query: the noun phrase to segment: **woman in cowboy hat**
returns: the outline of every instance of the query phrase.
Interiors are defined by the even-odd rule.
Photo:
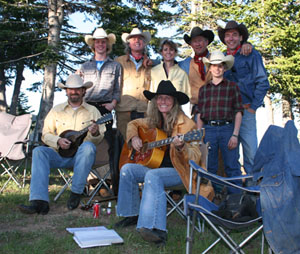
[[[158,129],[164,132],[167,137],[175,137],[167,147],[164,154],[161,158],[161,163],[154,169],[145,166],[137,161],[137,163],[128,163],[122,166],[120,173],[120,179],[117,209],[117,215],[125,217],[114,226],[121,227],[137,224],[137,229],[145,241],[154,242],[158,244],[164,243],[167,239],[166,224],[166,198],[164,188],[170,186],[178,185],[183,183],[188,189],[189,175],[189,168],[188,160],[192,158],[199,163],[201,154],[198,144],[185,143],[178,135],[184,134],[196,128],[196,124],[183,113],[180,106],[188,102],[189,99],[187,95],[176,90],[171,81],[166,81],[162,80],[159,85],[156,92],[144,91],[144,96],[150,101],[147,113],[147,118],[133,120],[128,124],[127,133],[127,142],[135,151],[140,152],[143,144],[143,141],[139,135],[139,130],[144,130],[148,131]],[[142,198],[140,201],[139,187],[139,183],[144,183]]]
[[[197,127],[200,128],[205,127],[205,142],[209,142],[211,148],[208,157],[208,166],[207,168],[209,172],[216,174],[218,170],[218,158],[219,148],[221,151],[226,174],[228,177],[241,175],[239,160],[238,137],[241,123],[243,108],[239,89],[236,83],[226,80],[223,76],[224,72],[232,67],[234,63],[234,57],[230,55],[226,56],[220,51],[213,51],[209,58],[204,58],[203,61],[208,71],[205,85],[199,89],[199,94],[198,103],[196,107],[197,121]]]

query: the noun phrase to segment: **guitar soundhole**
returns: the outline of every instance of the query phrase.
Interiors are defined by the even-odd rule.
[[[138,161],[143,161],[150,156],[152,151],[150,150],[149,150],[144,153],[140,153],[135,156],[134,161],[136,163],[140,162]]]

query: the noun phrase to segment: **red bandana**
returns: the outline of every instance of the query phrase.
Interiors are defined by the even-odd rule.
[[[227,55],[233,55],[234,56],[241,47],[241,45],[239,45],[232,54],[231,52],[230,54],[229,49],[227,49]]]
[[[194,61],[198,66],[199,72],[201,76],[201,78],[204,82],[205,78],[205,74],[204,65],[202,59],[204,57],[208,54],[208,50],[205,51],[205,52],[200,55],[195,55],[194,57]]]

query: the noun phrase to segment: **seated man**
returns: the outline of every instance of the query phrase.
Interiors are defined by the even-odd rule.
[[[77,208],[80,202],[80,196],[83,192],[87,177],[95,160],[96,150],[96,145],[102,140],[105,129],[104,125],[99,126],[94,122],[102,116],[95,107],[84,102],[83,98],[87,89],[91,87],[94,83],[90,82],[84,83],[79,75],[73,74],[68,77],[65,86],[61,83],[58,84],[59,87],[66,90],[68,101],[54,107],[45,118],[42,136],[42,141],[48,146],[42,146],[36,147],[33,151],[31,174],[30,197],[30,205],[20,205],[19,208],[23,213],[31,214],[38,213],[43,215],[48,213],[49,209],[49,200],[48,189],[50,168],[56,168],[61,167],[65,168],[74,167],[74,172],[71,190],[71,194],[67,204],[69,211]],[[60,155],[59,150],[66,152],[73,143],[67,138],[60,137],[60,134],[66,130],[72,130],[79,131],[87,127],[88,132],[81,145],[80,144],[76,153],[70,157],[64,157]]]

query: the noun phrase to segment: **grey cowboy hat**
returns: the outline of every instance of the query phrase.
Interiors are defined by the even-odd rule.
[[[67,79],[65,85],[64,84],[60,82],[58,83],[58,87],[62,89],[73,88],[85,88],[87,89],[93,86],[93,82],[89,81],[84,83],[82,78],[77,74],[71,74]]]
[[[209,57],[210,58],[203,57],[203,62],[207,69],[212,64],[217,64],[224,63],[226,67],[226,71],[227,70],[231,69],[234,63],[234,57],[231,55],[229,55],[225,56],[221,51],[217,50],[212,52],[211,53]]]
[[[151,39],[151,35],[150,32],[144,31],[146,32],[142,32],[139,28],[133,28],[131,32],[129,33],[123,33],[122,36],[121,36],[124,43],[128,43],[128,41],[131,37],[140,35],[141,36],[145,39],[145,43],[147,44],[149,43]]]
[[[185,104],[189,102],[189,98],[185,93],[177,91],[171,81],[167,80],[162,80],[159,84],[156,93],[151,92],[147,90],[144,90],[143,95],[149,100],[153,99],[156,95],[169,95],[175,97],[180,105],[181,105]]]
[[[242,24],[239,24],[235,21],[230,21],[226,24],[225,28],[219,27],[218,28],[218,35],[221,41],[225,44],[226,44],[224,40],[225,36],[225,32],[229,30],[234,29],[238,30],[239,33],[242,37],[242,42],[246,42],[249,36],[248,30],[247,29],[245,25],[241,23]]]
[[[191,41],[194,37],[200,36],[204,37],[208,40],[208,44],[210,44],[214,39],[214,33],[210,30],[203,30],[199,27],[195,26],[197,27],[193,27],[191,31],[191,35],[190,36],[186,34],[184,36],[184,41],[188,44],[190,45]]]

